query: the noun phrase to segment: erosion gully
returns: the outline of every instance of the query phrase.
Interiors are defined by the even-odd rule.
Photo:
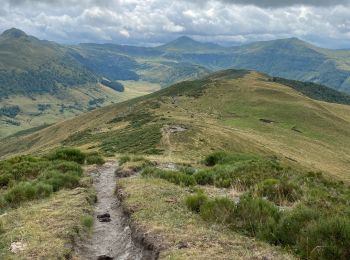
[[[93,259],[103,260],[107,259],[126,260],[156,259],[150,250],[144,248],[141,244],[133,240],[132,233],[129,224],[128,217],[126,216],[119,200],[115,193],[117,179],[115,176],[115,172],[118,167],[118,162],[108,162],[104,165],[96,168],[91,173],[94,178],[94,183],[97,196],[97,201],[94,213],[95,222],[93,228],[93,232],[90,238],[79,242],[76,248],[76,254],[78,259],[87,260]]]

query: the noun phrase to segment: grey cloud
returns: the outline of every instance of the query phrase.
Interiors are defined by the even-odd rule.
[[[224,3],[236,4],[245,5],[253,5],[264,8],[277,7],[284,7],[302,5],[306,6],[325,7],[333,6],[338,5],[346,5],[350,4],[350,0],[217,0]],[[203,2],[199,0],[198,0],[197,2]]]
[[[350,0],[336,0],[329,4],[330,1],[300,0],[291,1],[263,0],[209,0],[195,1],[183,0],[179,1],[163,0],[21,0],[1,0],[5,2],[0,9],[0,31],[13,27],[17,27],[40,38],[66,43],[91,42],[110,42],[128,44],[152,44],[168,41],[182,35],[191,36],[199,40],[220,42],[228,44],[232,42],[248,42],[258,40],[266,40],[296,36],[305,39],[309,39],[320,44],[325,43],[329,46],[334,46],[338,42],[344,47],[350,46],[350,7],[339,5],[348,3]],[[297,5],[303,4],[303,7]]]

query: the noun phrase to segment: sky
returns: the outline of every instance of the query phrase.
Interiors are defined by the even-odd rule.
[[[0,11],[0,31],[15,27],[39,38],[55,41],[60,43],[73,44],[83,42],[114,43],[152,46],[170,41],[180,36],[185,35],[201,41],[214,42],[226,45],[241,44],[255,41],[270,40],[282,38],[297,37],[323,47],[334,48],[350,48],[350,0],[194,0],[190,1],[184,0],[171,1],[167,0],[1,0]]]

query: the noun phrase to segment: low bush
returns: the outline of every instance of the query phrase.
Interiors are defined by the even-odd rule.
[[[334,217],[324,218],[306,227],[303,233],[299,238],[298,242],[297,247],[301,256],[308,259],[341,259],[350,259],[350,219],[343,217],[336,216]]]
[[[47,197],[53,192],[52,186],[49,185],[41,182],[36,183],[24,182],[20,182],[5,192],[4,197],[5,200],[10,206],[17,205],[21,202],[36,199]]]
[[[209,166],[213,166],[219,164],[233,164],[237,162],[254,160],[258,159],[258,157],[254,155],[249,154],[235,153],[230,153],[222,151],[221,151],[210,154],[206,157],[204,161],[205,165]]]
[[[257,185],[255,193],[259,196],[264,197],[278,205],[282,205],[286,202],[294,202],[300,198],[301,198],[302,194],[302,192],[300,188],[296,185],[291,182],[284,180],[271,179],[267,179],[257,184]]]
[[[196,173],[196,169],[192,167],[188,166],[181,166],[180,168],[179,166],[179,171],[188,175],[194,175]]]
[[[120,157],[119,160],[119,164],[122,165],[126,163],[127,162],[131,161],[131,157],[127,155],[124,155]]]
[[[84,215],[86,216],[82,216],[81,219],[81,224],[86,228],[89,230],[91,229],[94,223],[94,219],[93,217],[89,215]]]
[[[49,159],[52,160],[59,160],[72,161],[80,164],[84,164],[86,156],[84,153],[77,149],[71,148],[64,148],[55,151],[48,156]]]
[[[276,206],[270,202],[260,198],[254,197],[249,195],[245,195],[240,198],[240,201],[237,205],[234,217],[235,228],[250,236],[255,236],[262,239],[266,240],[266,236],[271,234],[270,228],[276,226],[281,214]]]
[[[53,192],[55,192],[63,188],[76,188],[80,183],[80,179],[83,173],[81,165],[73,161],[55,160],[51,161],[44,157],[43,158],[39,157],[22,156],[6,160],[0,162],[0,185],[4,188],[0,195],[0,200],[1,208],[11,207],[15,207],[26,201],[39,199],[47,197]]]
[[[43,182],[47,183],[52,186],[53,190],[55,192],[63,188],[74,188],[78,186],[79,184],[80,176],[76,173],[78,172],[72,171],[63,173],[58,171],[52,170],[51,171],[45,172],[40,178]]]
[[[81,166],[78,163],[66,161],[57,161],[53,163],[47,170],[55,170],[59,171],[63,173],[70,172],[74,172],[79,176],[81,176],[83,174],[83,170]]]
[[[268,241],[273,243],[278,244],[289,246],[294,246],[297,242],[299,238],[302,234],[302,230],[309,224],[313,222],[317,221],[320,215],[317,211],[311,209],[304,206],[300,206],[292,210],[285,212],[282,216],[276,228],[275,232],[273,236],[274,237],[273,241]]]
[[[0,235],[4,233],[5,233],[5,227],[3,222],[0,218]]]
[[[86,163],[89,165],[95,164],[99,165],[103,165],[105,162],[105,161],[101,155],[97,153],[91,153],[86,155]]]
[[[208,200],[208,198],[204,193],[200,192],[197,193],[197,194],[186,197],[185,202],[186,206],[192,211],[199,213],[200,211],[201,206]]]
[[[214,178],[213,173],[209,170],[202,170],[193,174],[194,177],[197,183],[197,184],[202,185],[213,185],[214,183]]]
[[[234,202],[227,198],[214,198],[216,199],[206,201],[201,205],[200,210],[200,214],[203,219],[207,221],[213,222],[226,223],[231,223],[235,209],[235,207]]]
[[[212,167],[191,174],[199,185],[213,185],[224,188],[231,187],[246,192],[240,198],[237,204],[226,198],[209,199],[202,193],[188,197],[186,201],[187,207],[200,214],[203,219],[210,222],[222,223],[241,233],[276,245],[280,245],[292,250],[305,259],[350,259],[350,211],[349,207],[350,193],[349,187],[342,182],[333,180],[319,172],[305,172],[281,165],[275,158],[267,159],[250,156],[230,154],[224,152],[220,152],[209,155],[205,160],[205,164]],[[288,205],[295,203],[293,207],[287,209],[277,206]]]
[[[175,171],[171,171],[163,170],[152,167],[146,167],[142,173],[142,176],[147,177],[151,177],[164,179],[175,184],[180,185],[187,186],[191,186],[196,184],[196,182],[193,176],[188,175],[181,172]]]

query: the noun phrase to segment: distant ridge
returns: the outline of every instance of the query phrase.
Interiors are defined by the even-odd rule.
[[[24,37],[28,36],[25,32],[19,29],[15,28],[10,28],[12,29],[5,30],[1,35],[1,36],[6,37],[10,37],[17,38]]]
[[[182,36],[170,42],[165,44],[158,47],[157,48],[162,50],[171,51],[183,51],[187,52],[192,51],[196,52],[197,51],[201,51],[205,50],[210,51],[214,49],[214,50],[218,50],[223,49],[223,47],[219,45],[214,43],[200,42],[195,40],[190,37],[186,36]]]

